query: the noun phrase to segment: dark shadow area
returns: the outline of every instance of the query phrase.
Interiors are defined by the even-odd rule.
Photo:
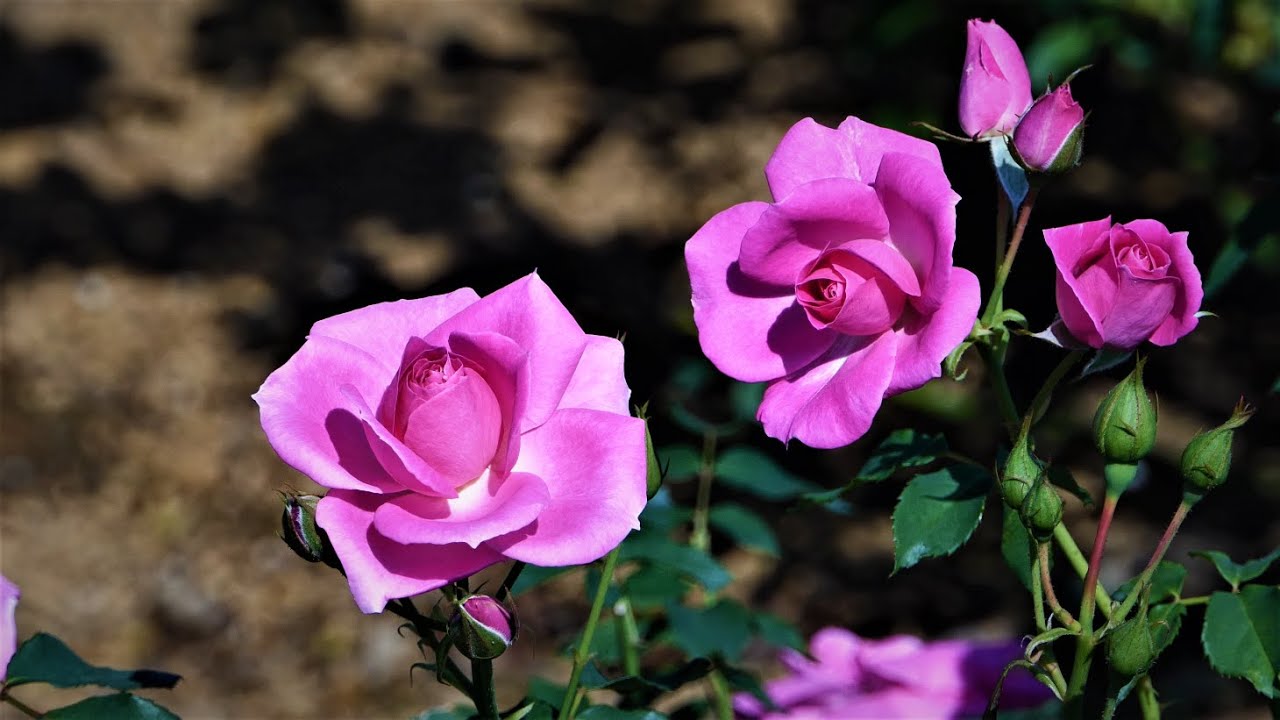
[[[89,105],[89,96],[95,84],[108,74],[110,66],[105,56],[94,46],[80,42],[65,42],[46,47],[33,46],[26,43],[8,25],[0,24],[0,93],[5,99],[0,105],[0,129],[26,127],[68,121],[86,112]]]
[[[199,18],[193,30],[192,64],[200,72],[213,79],[233,86],[256,87],[265,85],[272,79],[281,60],[300,43],[311,38],[343,38],[351,31],[350,11],[344,0],[311,0],[301,3],[284,0],[224,0],[215,10]]]

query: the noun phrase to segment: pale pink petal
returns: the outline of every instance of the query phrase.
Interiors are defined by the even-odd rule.
[[[412,300],[401,300],[372,305],[318,321],[311,328],[311,336],[323,336],[340,340],[363,350],[395,370],[410,337],[424,337],[443,322],[478,300],[477,294],[471,288],[463,288],[447,294]]]
[[[897,335],[891,331],[878,336],[858,338],[844,336],[808,369],[773,383],[766,390],[758,414],[767,435],[785,442],[795,438],[813,448],[833,448],[851,444],[866,432],[881,404],[892,376],[897,346]]]
[[[800,275],[824,250],[853,240],[880,240],[886,236],[889,226],[874,190],[866,184],[845,178],[819,179],[798,187],[782,201],[769,207],[743,235],[738,259],[741,272],[753,280],[783,288],[793,287]]]
[[[725,210],[710,219],[686,244],[685,255],[691,283],[694,315],[703,352],[723,373],[745,382],[756,382],[778,378],[805,366],[831,346],[836,336],[835,332],[815,330],[795,300],[793,287],[772,287],[750,280],[741,273],[736,263],[743,235],[769,206],[764,203],[744,203]]]
[[[824,126],[808,117],[794,124],[780,141],[764,170],[770,190],[775,200],[783,200],[798,186],[823,178],[845,178],[862,181],[856,158],[857,151],[852,138],[842,131]]]
[[[536,381],[530,384],[525,407],[517,422],[518,431],[524,433],[544,422],[556,410],[586,345],[586,335],[569,312],[535,272],[488,295],[448,319],[427,337],[428,342],[442,346],[451,333],[460,331],[470,333],[493,332],[511,339],[528,353],[529,373]]]
[[[316,335],[307,340],[294,356],[270,375],[253,397],[260,409],[262,426],[271,445],[285,462],[323,486],[379,493],[402,489],[380,462],[361,420],[351,397],[378,400],[393,373],[367,353],[342,341]]]
[[[441,545],[460,542],[473,547],[501,535],[519,530],[535,520],[549,501],[547,486],[537,477],[527,473],[514,473],[504,478],[488,473],[461,490],[458,497],[453,499],[434,498],[411,493],[390,498],[375,510],[373,526],[382,535],[399,543]]]
[[[503,475],[509,471],[519,451],[520,443],[519,423],[514,420],[524,416],[531,388],[537,381],[531,377],[529,354],[512,340],[496,333],[488,332],[473,333],[455,332],[447,338],[450,349],[478,366],[494,394],[501,412],[498,447],[492,458],[493,471]]]
[[[647,465],[644,422],[638,419],[596,410],[569,409],[557,411],[545,424],[523,436],[521,452],[514,470],[535,474],[546,483],[551,499],[533,526],[512,535],[492,541],[487,545],[511,558],[544,567],[580,564],[597,560],[618,545],[631,530],[639,527],[638,517],[645,504]]]
[[[909,301],[920,312],[928,314],[937,310],[946,296],[955,239],[955,206],[960,198],[952,189],[940,164],[914,155],[892,152],[882,158],[875,186],[889,222],[889,241],[915,269],[920,281],[921,295]]]
[[[968,270],[953,267],[945,296],[937,311],[928,316],[909,310],[900,328],[894,331],[899,337],[893,375],[885,394],[889,396],[919,387],[941,375],[941,363],[969,334],[976,320],[981,301],[981,290],[977,278]]]
[[[883,172],[883,157],[889,154],[904,154],[918,158],[941,171],[942,166],[940,154],[935,143],[891,129],[878,126],[855,117],[848,117],[838,128],[848,138],[854,148],[856,164],[860,173],[859,179],[868,184],[877,184],[878,173]]]
[[[357,606],[365,613],[380,613],[389,600],[411,596],[430,591],[504,560],[503,556],[485,547],[472,548],[463,543],[436,545],[411,545],[397,543],[385,537],[372,527],[374,512],[388,497],[344,490],[334,490],[321,499],[317,508],[317,524],[325,530],[341,562]]]
[[[617,339],[594,335],[587,335],[588,343],[561,401],[560,409],[578,408],[600,410],[625,415],[630,414],[629,400],[630,392],[624,374],[624,345]]]

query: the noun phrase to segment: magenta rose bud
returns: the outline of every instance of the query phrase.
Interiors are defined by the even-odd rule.
[[[1101,220],[1043,230],[1056,266],[1056,300],[1061,319],[1073,337],[1089,347],[1132,350],[1144,341],[1163,346],[1172,344],[1195,328],[1203,294],[1200,272],[1188,247],[1186,232],[1170,233],[1164,225],[1154,220],[1139,220],[1112,226],[1110,217]]]
[[[941,361],[969,334],[977,315],[980,291],[974,274],[952,265],[957,200],[933,144],[850,117],[834,130],[807,119],[795,124],[782,139],[764,171],[775,201],[742,203],[713,216],[686,244],[685,255],[691,283],[694,315],[702,351],[724,373],[743,382],[769,382],[757,415],[768,435],[786,442],[794,438],[814,448],[846,446],[865,434],[884,398],[919,387],[941,374]]]
[[[496,658],[513,644],[518,634],[518,621],[511,609],[492,597],[481,595],[471,595],[458,604],[455,614],[451,620],[451,627],[456,645],[466,658],[484,660]]]
[[[1018,46],[1006,31],[993,21],[970,19],[967,24],[967,47],[960,87],[959,114],[961,127],[968,136],[979,139],[1012,133],[1021,114],[1031,105],[1032,97],[1028,70]]]
[[[6,677],[8,664],[17,650],[17,629],[15,615],[18,602],[21,594],[18,586],[0,575],[0,682]]]
[[[1022,117],[1013,133],[1013,148],[1024,167],[1031,171],[1050,173],[1064,172],[1078,164],[1082,151],[1082,142],[1085,114],[1082,108],[1072,97],[1069,84],[1065,83],[1056,89],[1038,98]]]
[[[635,528],[646,501],[647,458],[644,421],[630,416],[621,342],[585,333],[536,273],[481,298],[469,289],[421,299],[378,304],[316,322],[302,348],[268,378],[255,396],[268,440],[284,461],[329,490],[315,508],[315,525],[324,531],[344,570],[357,605],[365,612],[380,612],[389,600],[427,592],[499,562],[518,560],[541,566],[578,565],[601,558]]]

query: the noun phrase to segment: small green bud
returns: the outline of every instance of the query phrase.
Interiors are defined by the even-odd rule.
[[[661,488],[664,478],[664,473],[658,461],[646,420],[646,431],[645,438],[646,442],[647,464],[647,496],[650,500],[656,495]]]
[[[1117,497],[1125,492],[1139,475],[1139,465],[1126,463],[1107,463],[1104,467],[1104,474],[1107,496]]]
[[[1107,657],[1113,671],[1125,678],[1145,674],[1153,665],[1156,655],[1156,648],[1148,619],[1144,611],[1123,623],[1108,636]]]
[[[333,568],[341,570],[341,564],[334,551],[326,532],[315,523],[316,509],[320,498],[313,495],[285,494],[283,498],[285,506],[282,516],[282,538],[291,549],[300,557],[309,562],[321,562]]]
[[[1145,358],[1138,360],[1133,371],[1110,391],[1099,405],[1093,421],[1093,434],[1095,445],[1109,463],[1134,464],[1150,452],[1155,443],[1157,420],[1155,410],[1150,397],[1143,385],[1142,375]]]
[[[1045,476],[1033,483],[1019,510],[1022,521],[1036,540],[1045,541],[1052,537],[1054,530],[1062,520],[1064,509],[1063,501]]]
[[[1001,490],[1005,501],[1011,508],[1019,509],[1032,486],[1045,472],[1044,465],[1030,452],[1027,436],[1024,432],[1017,439],[1006,460],[1001,477]]]
[[[1240,401],[1229,419],[1218,427],[1195,436],[1184,450],[1181,460],[1181,471],[1189,493],[1203,494],[1222,484],[1226,479],[1230,466],[1234,431],[1247,422],[1255,411]]]
[[[455,645],[465,657],[475,660],[488,660],[498,657],[514,643],[518,635],[518,621],[513,608],[492,597],[481,595],[471,595],[459,602],[450,623],[450,631]]]

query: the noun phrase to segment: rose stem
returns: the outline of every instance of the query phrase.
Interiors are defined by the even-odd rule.
[[[997,206],[995,271],[998,272],[1007,248],[1007,240],[1009,232],[1009,220],[1011,212],[1011,206],[1010,201],[997,177]]]
[[[1125,599],[1114,616],[1115,621],[1121,621],[1132,608],[1144,588],[1149,582],[1156,569],[1164,557],[1173,539],[1194,503],[1184,498],[1174,513],[1148,564],[1134,586],[1132,591]]]
[[[472,679],[475,691],[472,698],[476,708],[478,717],[484,720],[499,720],[493,677],[492,659],[473,659],[471,663],[472,673]]]
[[[640,640],[637,622],[629,598],[623,594],[614,605],[613,610],[615,617],[615,627],[618,644],[623,653],[624,669],[628,676],[638,676],[640,672],[639,654],[638,649]]]
[[[1077,629],[1079,625],[1069,612],[1059,602],[1052,584],[1049,572],[1049,553],[1050,543],[1046,542],[1039,543],[1039,554],[1037,563],[1042,586],[1050,609],[1063,625],[1071,629]]]
[[[516,561],[511,567],[499,588],[495,594],[495,599],[502,603],[511,593],[512,588],[525,568],[527,564],[521,561]]]
[[[1089,674],[1093,652],[1096,642],[1093,623],[1098,574],[1104,553],[1105,543],[1119,498],[1119,494],[1107,493],[1105,498],[1083,587],[1080,614],[1081,630],[1076,642],[1076,652],[1067,693],[1067,701],[1079,703]]]
[[[1032,183],[1018,213],[1017,222],[1007,252],[1004,256],[1003,261],[997,270],[992,291],[982,317],[983,324],[988,326],[1003,304],[1003,291],[1014,260],[1020,247],[1039,189]]]
[[[1048,629],[1044,612],[1044,601],[1043,584],[1040,572],[1030,572],[1030,578],[1031,590],[1033,601],[1033,610],[1036,628],[1040,632],[1044,632]],[[1032,560],[1038,563],[1038,557]]]
[[[411,623],[422,641],[434,651],[438,651],[439,644],[435,636],[435,631],[446,631],[446,627],[434,619],[421,615],[410,598],[389,601],[387,608],[393,613]],[[440,670],[440,677],[449,684],[471,697],[472,691],[471,682],[451,658],[446,658],[446,666]]]
[[[715,465],[717,437],[714,429],[705,430],[699,474],[699,484],[689,543],[691,547],[706,552],[710,552],[710,539],[708,526],[712,485],[715,478]],[[715,708],[717,718],[721,720],[732,720],[733,715],[731,695],[727,683],[719,669],[713,669],[709,674],[708,678],[712,691],[712,703]],[[709,594],[707,600],[708,605],[713,600]]]
[[[1150,675],[1145,675],[1138,680],[1136,689],[1140,709],[1143,720],[1159,720],[1161,716],[1160,705]]]
[[[578,690],[582,672],[588,659],[591,644],[595,631],[612,579],[619,555],[620,546],[614,548],[606,557],[603,571],[582,636],[574,652],[571,676],[561,704],[564,720],[572,720],[576,715],[577,706],[579,701]]]
[[[0,688],[0,700],[8,703],[24,714],[32,718],[41,718],[44,714],[34,709],[20,701],[9,693],[7,688]]]

